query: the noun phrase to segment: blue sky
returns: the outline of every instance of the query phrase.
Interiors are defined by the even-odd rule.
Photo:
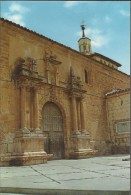
[[[76,50],[78,50],[78,40],[81,36],[81,31],[80,26],[83,19],[86,25],[86,34],[92,41],[92,51],[100,53],[124,65],[118,70],[120,70],[128,74],[130,73],[130,1],[1,1],[1,16],[5,18],[23,26],[39,33]]]

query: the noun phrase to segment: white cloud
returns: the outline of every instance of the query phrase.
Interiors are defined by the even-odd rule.
[[[97,18],[92,18],[91,21],[92,24],[94,25],[98,24],[98,18],[96,19]]]
[[[124,10],[120,10],[120,14],[124,16],[129,17],[130,15],[130,13],[128,11]]]
[[[94,4],[98,1],[64,1],[64,7],[69,8],[77,5],[81,3],[92,4]]]
[[[19,14],[14,14],[7,13],[5,14],[5,18],[6,18],[11,21],[17,23],[15,24],[20,24],[21,26],[25,26],[25,22],[23,21],[23,17]]]
[[[21,3],[15,2],[14,2],[12,3],[11,4],[9,8],[9,11],[4,13],[3,16],[5,18],[11,21],[21,25],[24,26],[25,26],[25,14],[31,10],[26,7],[19,4]]]
[[[74,6],[82,2],[80,1],[65,1],[64,6],[65,7],[69,8],[70,7]]]
[[[100,48],[107,44],[109,41],[109,40],[106,36],[102,35],[98,35],[94,36],[94,38],[92,40],[92,46],[95,48]]]
[[[26,7],[19,4],[15,2],[13,2],[9,8],[10,12],[15,12],[24,13],[29,11],[29,8]]]
[[[102,31],[99,29],[87,28],[86,30],[85,28],[85,33],[87,36],[88,37],[91,39],[92,45],[94,48],[100,48],[107,44],[109,41],[110,40],[108,35],[107,35]],[[77,32],[76,35],[78,36],[82,36],[82,32],[80,31],[81,32]]]
[[[109,16],[105,16],[105,21],[106,23],[110,23],[112,20]]]

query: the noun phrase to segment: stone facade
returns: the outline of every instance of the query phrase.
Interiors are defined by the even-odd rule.
[[[129,153],[130,139],[130,89],[120,90],[122,89],[116,89],[118,90],[114,90],[106,95],[107,99],[107,105],[106,103],[107,109],[107,114],[108,124],[109,134],[112,146],[112,153]]]
[[[106,111],[106,99],[105,94],[115,88],[129,88],[129,76],[111,67],[106,66],[99,62],[72,49],[36,33],[6,20],[1,19],[0,23],[1,27],[0,40],[1,53],[0,62],[0,111],[1,165],[18,164],[26,165],[31,164],[45,163],[49,159],[53,158],[53,153],[63,158],[86,158],[90,156],[111,153],[110,137],[108,127],[108,123]],[[48,113],[43,112],[47,108]],[[59,146],[61,142],[61,148]],[[60,151],[58,155],[58,150]]]

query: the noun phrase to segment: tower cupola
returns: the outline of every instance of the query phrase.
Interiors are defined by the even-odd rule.
[[[87,38],[85,35],[85,25],[83,21],[81,25],[82,32],[82,36],[78,41],[79,47],[79,51],[84,54],[86,55],[90,55],[92,53],[91,44],[91,39]]]

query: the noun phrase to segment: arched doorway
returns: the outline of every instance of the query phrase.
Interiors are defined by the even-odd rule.
[[[51,102],[47,102],[44,106],[42,112],[42,127],[44,134],[46,138],[45,143],[45,151],[49,154],[53,154],[53,159],[60,159],[64,158],[64,140],[63,123],[63,119],[62,114],[59,108],[55,103]]]

